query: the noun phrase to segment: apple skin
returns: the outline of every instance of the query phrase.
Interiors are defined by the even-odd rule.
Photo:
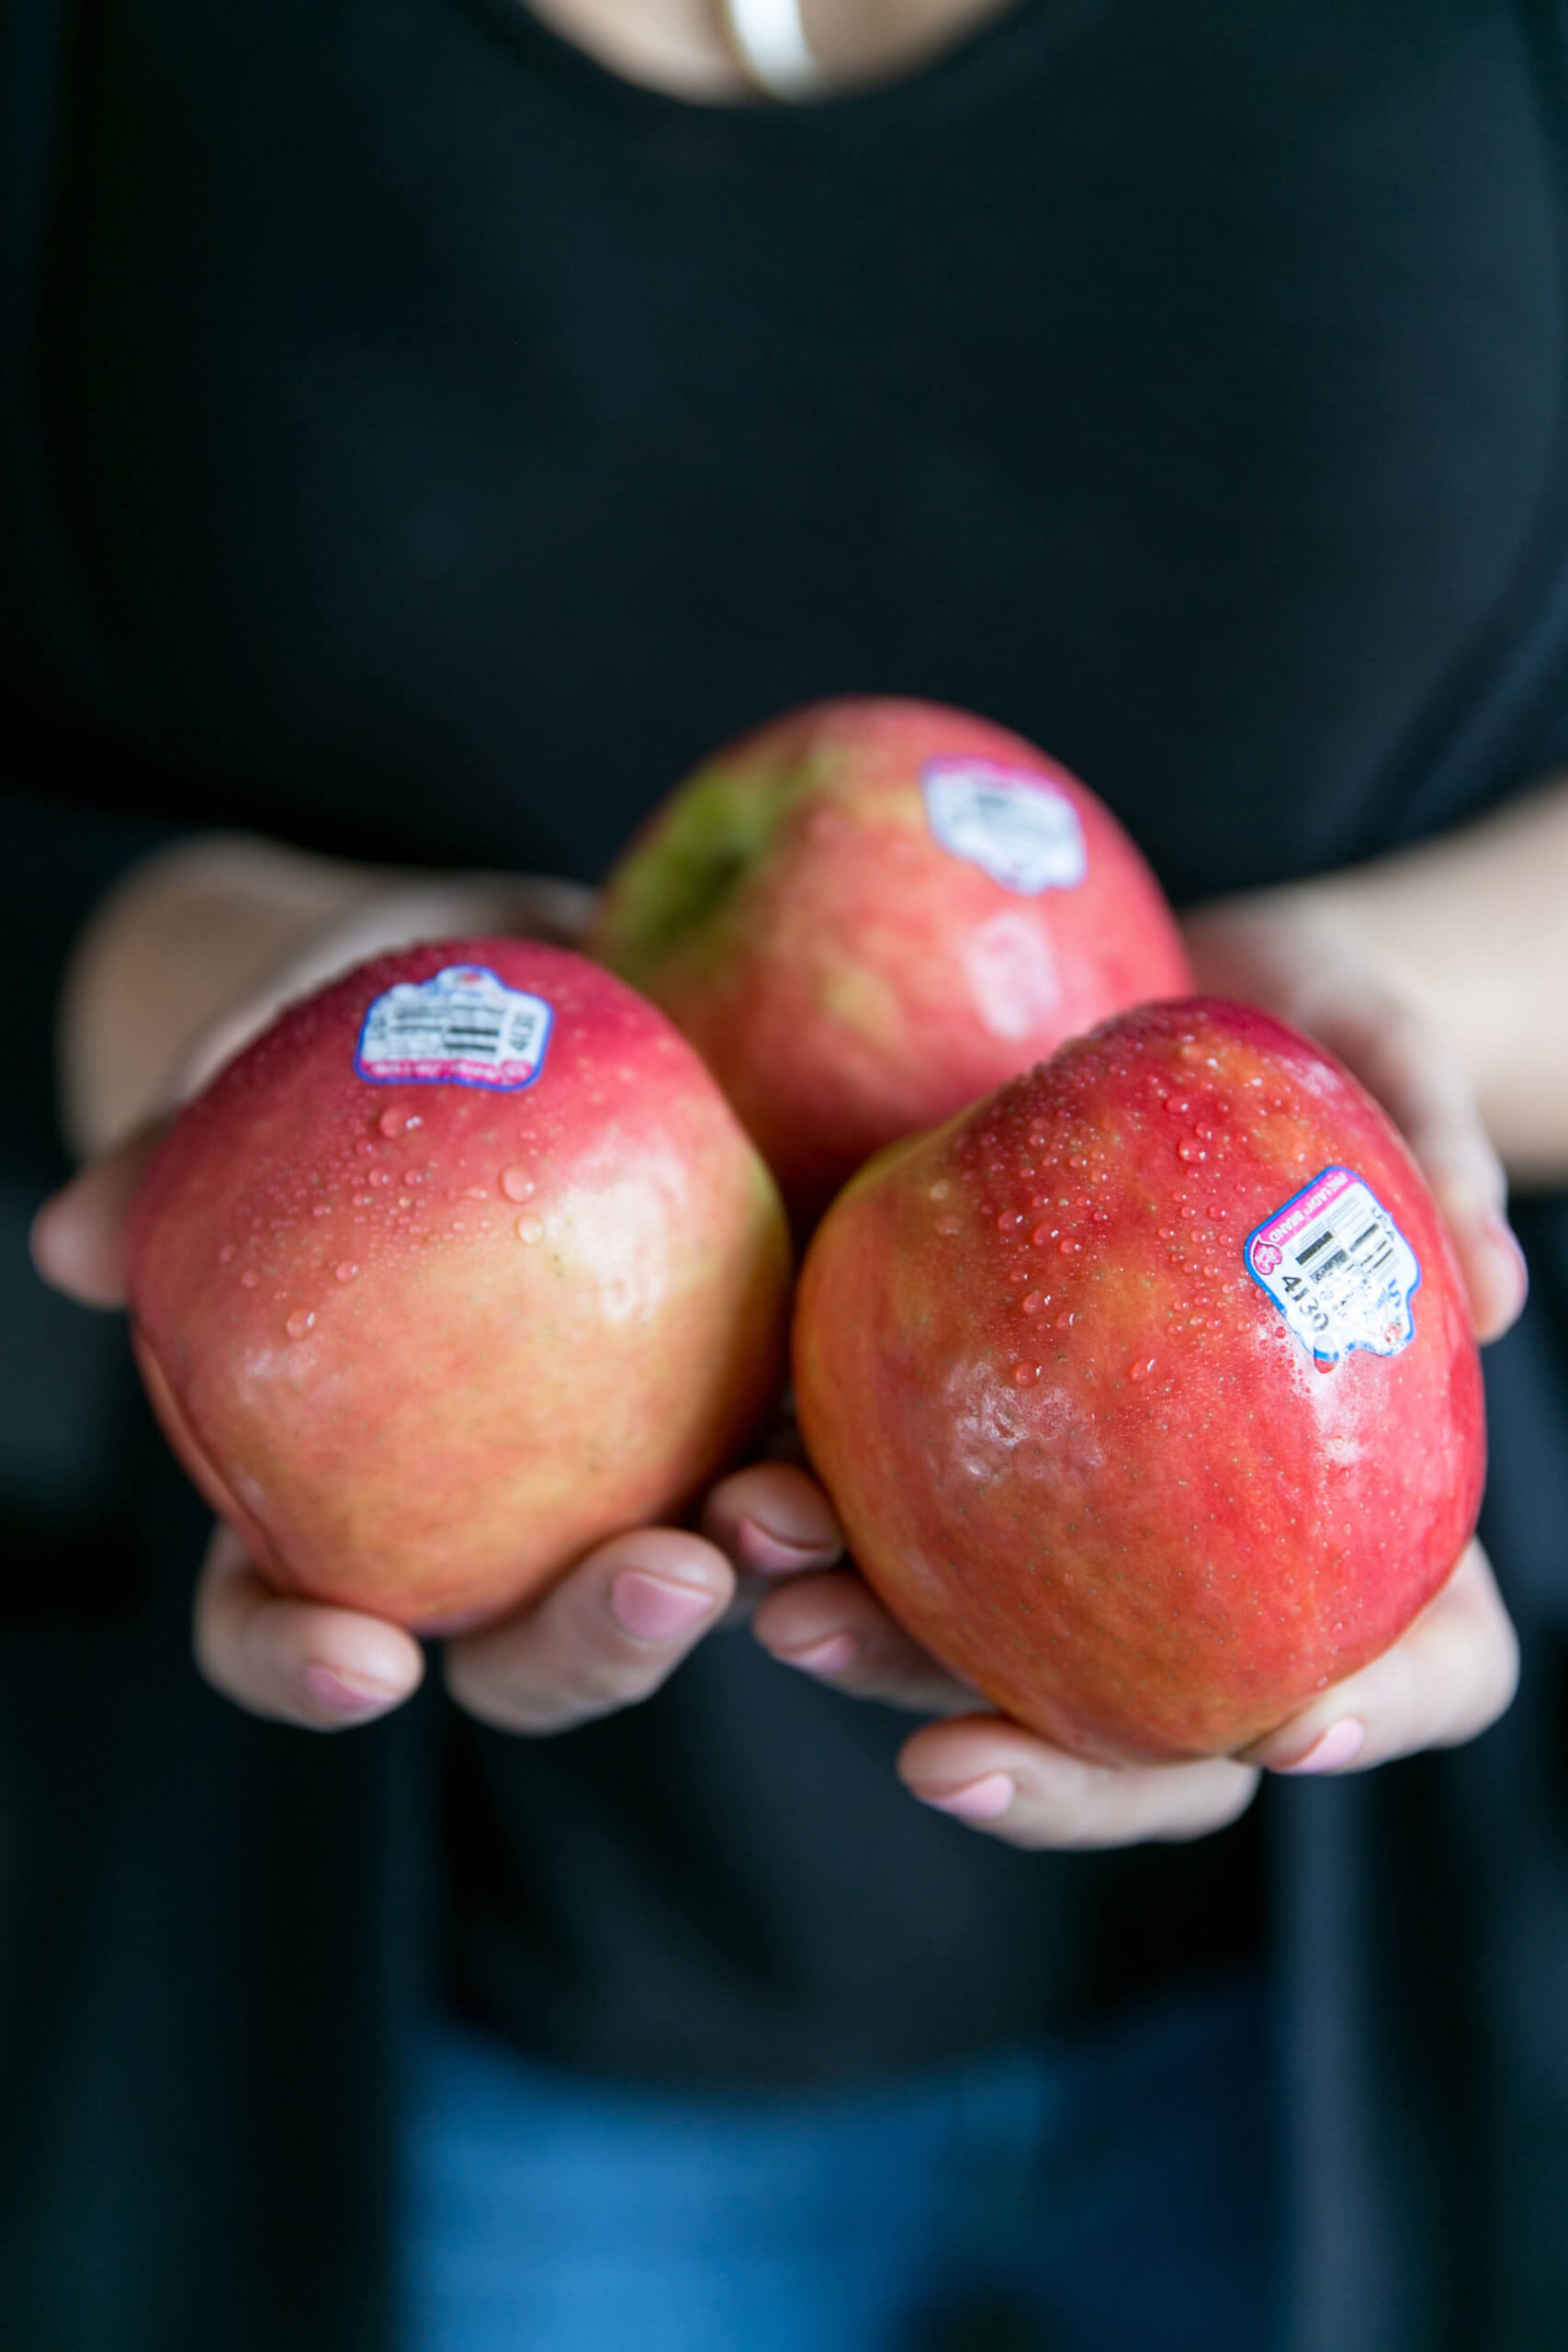
[[[288,1011],[178,1114],[149,1168],[133,1205],[129,1262],[133,1344],[154,1408],[190,1476],[276,1586],[434,1631],[480,1622],[536,1593],[602,1536],[678,1511],[744,1445],[775,1398],[783,1373],[790,1272],[788,1234],[773,1181],[699,1058],[660,1013],[588,959],[537,943],[479,938],[384,955]],[[356,1046],[368,1007],[397,982],[420,982],[452,966],[479,966],[554,1009],[539,1075],[518,1091],[454,1081],[389,1083],[357,1074]]]
[[[705,1056],[775,1173],[797,1227],[806,1229],[852,1172],[883,1145],[942,1119],[1107,1015],[1142,1000],[1187,993],[1193,980],[1172,915],[1147,865],[1107,808],[1068,773],[1015,734],[959,710],[905,698],[840,697],[791,713],[716,753],[662,805],[613,870],[586,946],[664,1010]],[[930,783],[967,764],[1008,772],[1008,792],[1076,818],[1083,869],[1077,880],[1013,888],[940,841]]]
[[[1476,1522],[1485,1464],[1482,1380],[1463,1292],[1437,1210],[1401,1138],[1360,1085],[1316,1046],[1256,1010],[1199,999],[1143,1007],[1108,1023],[934,1132],[890,1148],[856,1178],[818,1228],[803,1271],[795,1327],[795,1381],[803,1436],[866,1577],[919,1641],[998,1707],[1065,1747],[1099,1759],[1172,1759],[1235,1751],[1391,1645],[1449,1576]],[[1354,1170],[1390,1214],[1419,1262],[1412,1340],[1389,1355],[1359,1347],[1322,1368],[1246,1261],[1258,1230],[1325,1169]]]

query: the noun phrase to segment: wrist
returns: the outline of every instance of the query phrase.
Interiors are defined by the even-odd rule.
[[[421,939],[531,931],[570,939],[583,921],[589,895],[574,885],[502,875],[412,873],[330,859],[249,836],[209,835],[186,842],[135,870],[98,909],[82,937],[68,975],[59,1027],[66,1130],[84,1155],[96,1156],[188,1095],[290,1001],[369,956]]]

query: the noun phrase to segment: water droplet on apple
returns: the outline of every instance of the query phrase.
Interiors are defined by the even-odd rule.
[[[545,1228],[543,1223],[537,1216],[529,1215],[519,1219],[515,1228],[518,1238],[525,1244],[532,1245],[542,1239]]]
[[[422,1170],[414,1169],[409,1169],[403,1171],[403,1182],[408,1184],[416,1185],[423,1182]]]
[[[1066,1312],[1059,1315],[1056,1318],[1056,1328],[1065,1330],[1070,1329],[1076,1320],[1076,1316],[1070,1312]]]
[[[1036,1375],[1035,1366],[1023,1362],[1018,1362],[1012,1367],[1012,1380],[1015,1386],[1025,1387],[1033,1385]]]
[[[1043,1303],[1041,1294],[1037,1292],[1032,1292],[1025,1295],[1021,1303],[1022,1313],[1032,1316],[1039,1312]]]
[[[315,1318],[313,1312],[303,1308],[297,1308],[287,1317],[285,1327],[288,1336],[294,1340],[301,1340],[312,1328]]]
[[[339,1283],[345,1283],[355,1279],[359,1270],[356,1263],[348,1261],[339,1261],[334,1270],[335,1278]]]
[[[1129,1379],[1134,1383],[1142,1383],[1155,1368],[1155,1359],[1136,1360],[1129,1366]]]
[[[318,1202],[312,1207],[311,1214],[314,1218],[323,1218],[331,1214],[331,1206],[329,1203]]]
[[[389,1138],[395,1138],[404,1131],[405,1116],[398,1105],[388,1105],[378,1115],[376,1124],[381,1135]]]
[[[383,1170],[378,1169],[371,1171],[368,1181],[371,1185],[378,1188],[386,1186],[389,1181],[387,1171]]]
[[[941,1177],[929,1186],[929,1196],[931,1200],[940,1202],[949,1197],[952,1188],[950,1180]],[[503,1176],[503,1189],[506,1181]]]
[[[949,1214],[938,1218],[935,1223],[935,1233],[944,1238],[951,1238],[958,1234],[962,1229],[962,1221],[958,1216]]]
[[[1191,1106],[1187,1099],[1179,1095],[1169,1095],[1164,1101],[1163,1107],[1168,1113],[1177,1115],[1185,1115]]]
[[[253,1270],[246,1270],[240,1277],[241,1285],[248,1289],[253,1289],[258,1286],[259,1275]]]
[[[479,1185],[472,1185],[465,1188],[465,1197],[474,1201],[484,1202],[490,1197],[484,1187]]]
[[[499,1180],[500,1189],[507,1199],[519,1203],[531,1197],[535,1190],[535,1182],[525,1168],[513,1164],[501,1170]]]

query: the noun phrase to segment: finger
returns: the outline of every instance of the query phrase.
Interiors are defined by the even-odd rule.
[[[1184,1841],[1209,1834],[1236,1819],[1253,1797],[1259,1775],[1256,1770],[1227,1758],[1157,1766],[1100,1764],[1073,1757],[1004,1718],[974,1716],[924,1726],[905,1744],[897,1769],[911,1793],[935,1808],[1019,1848],[1067,1849],[1113,1847],[1145,1841]]]
[[[412,1694],[423,1677],[423,1655],[417,1642],[400,1627],[357,1611],[310,1602],[279,1593],[265,1582],[231,1530],[216,1529],[197,1586],[193,1612],[194,1648],[198,1668],[211,1687],[250,1713],[314,1730],[340,1730],[383,1714]]]
[[[952,1676],[897,1623],[859,1577],[849,1571],[807,1576],[769,1592],[758,1602],[751,1620],[753,1634],[775,1660],[824,1679],[848,1694],[924,1713],[972,1713],[978,1700],[975,1689]]]
[[[699,1521],[703,1534],[718,1546],[738,1568],[762,1576],[778,1576],[827,1567],[842,1555],[843,1537],[831,1506],[819,1485],[803,1469],[783,1462],[756,1463],[723,1480],[709,1493]]]
[[[1349,1066],[1382,1105],[1406,1139],[1446,1221],[1467,1292],[1476,1337],[1484,1343],[1502,1335],[1521,1312],[1529,1286],[1525,1261],[1506,1216],[1506,1180],[1502,1162],[1484,1128],[1472,1087],[1461,1063],[1423,1014],[1401,998],[1380,997],[1353,1010],[1340,1006],[1315,1025],[1320,1040]]]
[[[444,1667],[448,1689],[467,1712],[494,1727],[520,1734],[551,1734],[631,1705],[651,1694],[724,1612],[735,1592],[734,1573],[720,1549],[699,1536],[671,1529],[640,1529],[612,1538],[577,1565],[542,1600],[523,1612],[446,1645]]]
[[[1518,1644],[1485,1555],[1472,1542],[1449,1581],[1390,1651],[1325,1692],[1281,1727],[1245,1751],[1246,1759],[1279,1771],[1304,1773],[1359,1770],[1428,1747],[1458,1744],[1477,1735],[1503,1713],[1514,1694],[1518,1674]]]
[[[44,1281],[85,1306],[110,1308],[125,1305],[125,1233],[132,1197],[163,1130],[161,1125],[144,1129],[105,1157],[92,1163],[40,1205],[31,1227],[30,1248],[35,1268]]]

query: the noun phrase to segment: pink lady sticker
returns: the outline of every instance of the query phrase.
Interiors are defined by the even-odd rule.
[[[1070,798],[1046,778],[1032,772],[976,759],[947,758],[927,762],[920,775],[929,827],[938,844],[953,855],[978,865],[1000,887],[1021,895],[1038,895],[1050,888],[1071,888],[1083,882],[1088,856],[1079,816]]]
[[[542,1070],[553,1021],[553,1008],[543,999],[509,988],[487,967],[458,965],[444,968],[423,982],[400,982],[375,999],[365,1015],[354,1063],[359,1076],[375,1083],[446,1082],[513,1091],[533,1084]]]
[[[1411,1302],[1423,1279],[1420,1264],[1401,1229],[1364,1180],[1349,1168],[1333,1165],[1321,1172],[1249,1235],[1244,1251],[1248,1271],[1277,1306],[1292,1333],[1321,1364],[1333,1364],[1355,1348],[1389,1357],[1402,1351],[1416,1336]]]

